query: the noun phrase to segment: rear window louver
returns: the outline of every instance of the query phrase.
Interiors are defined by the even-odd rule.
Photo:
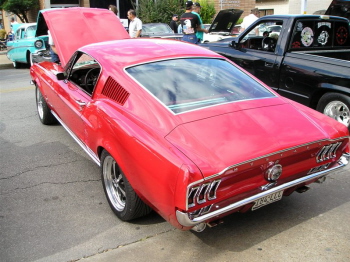
[[[111,77],[109,76],[106,82],[104,88],[103,86],[102,94],[112,99],[122,105],[126,102],[130,94],[130,93],[125,90],[122,86]]]

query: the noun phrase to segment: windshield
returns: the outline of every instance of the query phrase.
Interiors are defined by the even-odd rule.
[[[173,33],[172,29],[166,24],[158,23],[160,24],[144,24],[143,28],[142,29],[143,33],[154,34],[164,34]]]
[[[136,66],[126,69],[129,74],[169,109],[174,113],[181,113],[210,106],[247,100],[274,97],[275,95],[239,69],[230,63],[222,59],[194,58],[184,58],[182,59],[177,59],[150,63]]]

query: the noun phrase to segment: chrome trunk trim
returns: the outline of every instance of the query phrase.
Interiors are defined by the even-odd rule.
[[[263,192],[257,194],[224,207],[208,213],[197,217],[191,218],[189,213],[187,213],[177,210],[176,215],[178,222],[183,226],[188,227],[192,227],[200,223],[205,222],[210,219],[214,218],[230,211],[248,204],[253,202],[267,195],[277,192],[281,190],[285,190],[294,186],[319,178],[323,177],[327,175],[332,172],[344,167],[348,164],[350,157],[350,153],[344,153],[338,161],[338,166],[326,170],[311,174],[306,176],[289,182],[275,187]]]

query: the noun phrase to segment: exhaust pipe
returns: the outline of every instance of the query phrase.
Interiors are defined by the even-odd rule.
[[[204,231],[206,227],[206,223],[201,223],[196,225],[192,228],[190,229],[192,230],[199,233]]]

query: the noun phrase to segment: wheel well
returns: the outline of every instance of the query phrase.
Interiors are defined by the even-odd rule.
[[[31,63],[30,58],[30,52],[31,51],[27,50],[26,57],[27,62],[30,66],[30,61]]]
[[[336,89],[329,89],[319,88],[312,96],[312,98],[311,98],[309,107],[313,108],[311,109],[316,109],[319,101],[324,94],[329,93],[336,93],[343,94],[348,96],[350,95],[346,93]]]

